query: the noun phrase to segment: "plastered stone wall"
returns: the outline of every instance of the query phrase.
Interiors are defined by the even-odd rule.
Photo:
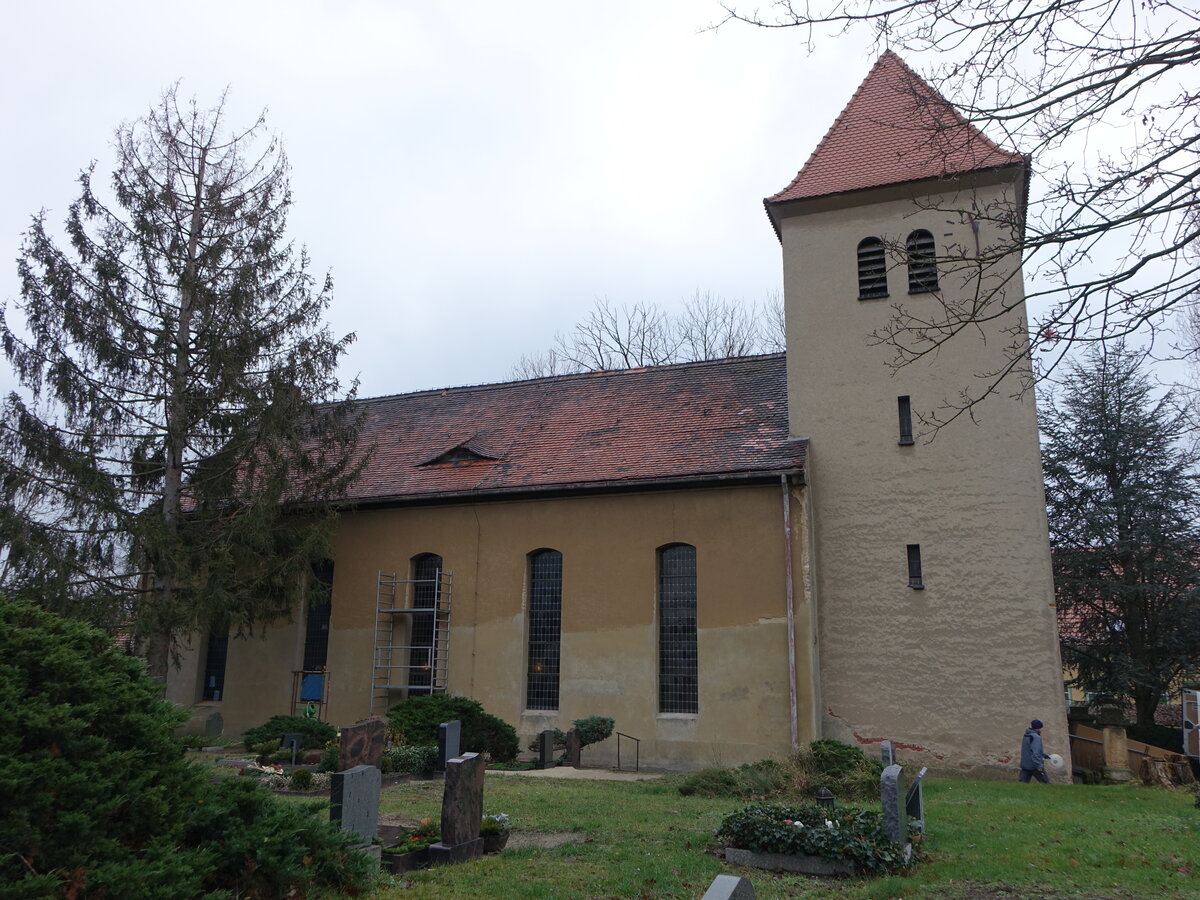
[[[1033,716],[1045,721],[1047,747],[1067,755],[1066,726],[1033,392],[1011,377],[974,412],[911,446],[899,446],[897,397],[910,396],[915,418],[955,400],[960,387],[979,388],[978,374],[1000,368],[1024,333],[1020,279],[1011,266],[989,271],[987,284],[1006,282],[1007,303],[1015,308],[978,333],[970,330],[929,357],[897,370],[888,367],[896,349],[873,342],[871,335],[886,329],[898,303],[923,316],[936,314],[935,295],[909,295],[904,259],[891,258],[888,299],[858,300],[856,247],[861,239],[873,235],[901,248],[909,232],[922,227],[934,233],[939,256],[963,253],[971,257],[1002,237],[987,214],[1005,215],[1018,199],[1021,174],[1011,171],[962,184],[959,194],[918,195],[909,186],[790,206],[782,221],[788,343],[789,417],[793,436],[809,438],[814,580],[819,627],[822,734],[871,748],[884,738],[896,742],[901,760],[981,774],[1015,767],[1020,736]],[[976,283],[942,267],[943,297],[972,297]],[[909,589],[906,550],[908,544],[920,544],[925,590]],[[982,211],[976,222],[945,210],[972,208]]]

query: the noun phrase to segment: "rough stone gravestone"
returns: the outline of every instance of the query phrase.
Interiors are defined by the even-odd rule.
[[[727,874],[721,874],[716,876],[701,900],[756,900],[756,896],[751,883],[748,879]]]
[[[381,787],[381,774],[379,769],[373,766],[359,765],[345,771],[333,773],[331,777],[331,798],[330,819],[346,830],[357,834],[363,844],[371,844],[377,833]]]
[[[912,784],[907,791],[906,802],[906,814],[910,821],[923,833],[925,832],[923,797],[923,779],[927,772],[927,767],[922,767]]]
[[[461,732],[461,722],[457,720],[439,724],[438,735],[438,746],[439,752],[437,772],[445,772],[447,761],[460,756]]]
[[[482,855],[484,842],[479,833],[483,807],[483,794],[485,770],[483,758],[477,753],[466,753],[447,761],[441,819],[441,841],[429,847],[431,864],[457,863]]]
[[[385,745],[386,727],[386,720],[378,715],[361,720],[353,725],[341,729],[339,761],[338,770],[345,771],[361,765],[379,767]]]
[[[566,743],[565,764],[575,768],[579,768],[581,764],[582,738],[576,728],[571,728],[566,733]]]
[[[893,842],[904,845],[908,843],[908,832],[902,769],[899,765],[893,764],[885,768],[881,776],[881,793],[884,831]]]
[[[556,764],[554,757],[555,743],[555,730],[543,730],[539,735],[538,747],[539,749],[539,757],[537,763],[537,767],[541,769],[553,768]]]
[[[881,743],[881,757],[884,767],[896,764],[894,744],[889,740],[883,740]]]

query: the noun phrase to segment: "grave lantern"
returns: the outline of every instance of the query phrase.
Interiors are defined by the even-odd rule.
[[[835,799],[833,794],[826,786],[822,786],[817,792],[815,796],[816,802],[823,807],[830,809],[834,806]]]

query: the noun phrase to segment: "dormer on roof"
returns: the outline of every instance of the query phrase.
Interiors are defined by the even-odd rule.
[[[489,448],[484,438],[477,433],[465,439],[456,439],[432,456],[417,463],[418,466],[448,465],[462,465],[483,462],[490,463],[499,461],[503,457]]]
[[[778,233],[779,229],[779,205],[795,201],[994,168],[1025,164],[1023,155],[1002,149],[966,119],[890,50],[884,52],[798,174],[786,188],[763,201]]]

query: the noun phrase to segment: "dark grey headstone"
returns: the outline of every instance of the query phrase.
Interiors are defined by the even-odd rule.
[[[884,767],[896,764],[895,751],[894,746],[890,740],[883,740],[881,743],[881,757]]]
[[[923,766],[912,784],[909,788],[906,797],[906,813],[910,821],[923,833],[925,832],[923,797],[923,779],[927,772],[927,768]]]
[[[575,768],[579,768],[581,764],[582,739],[577,729],[571,728],[566,733],[566,743],[565,764]]]
[[[885,768],[881,776],[881,791],[883,822],[884,831],[893,842],[904,845],[908,843],[908,832],[902,769],[899,765],[893,764]]]
[[[441,841],[430,847],[430,864],[442,864],[460,862],[482,855],[483,841],[479,834],[483,807],[483,793],[485,769],[483,758],[478,753],[466,753],[447,761],[441,819]]]
[[[304,735],[299,733],[291,733],[283,735],[281,742],[280,749],[290,751],[292,755],[292,763],[295,764],[297,754],[301,751],[303,747]]]
[[[756,900],[756,895],[749,879],[726,874],[717,875],[702,898],[702,900]]]
[[[555,730],[543,730],[539,735],[538,746],[539,750],[538,767],[543,769],[555,767],[554,753],[555,751]]]
[[[345,771],[333,773],[331,777],[331,802],[330,817],[332,822],[339,823],[343,829],[357,834],[363,843],[369,843],[376,837],[378,822],[381,787],[381,774],[379,769],[373,766],[360,765]]]
[[[445,772],[448,761],[460,755],[461,735],[461,723],[458,719],[450,722],[440,723],[438,730],[438,742],[439,754],[437,772]]]
[[[220,712],[214,711],[204,720],[204,733],[206,737],[213,737],[220,736],[223,732],[223,719]]]

